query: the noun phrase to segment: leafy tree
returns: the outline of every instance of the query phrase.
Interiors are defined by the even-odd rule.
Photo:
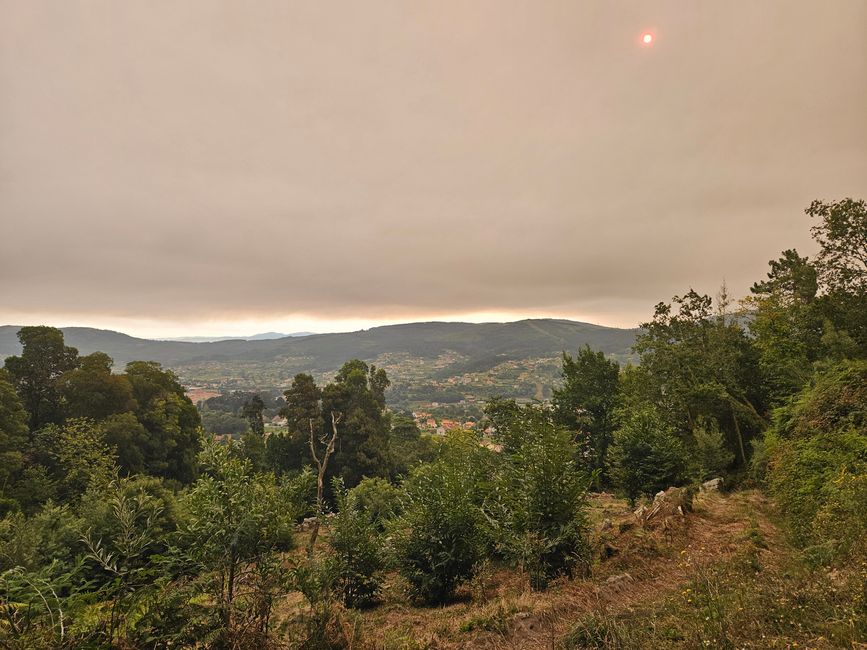
[[[457,587],[473,576],[479,563],[484,557],[487,540],[481,507],[480,490],[482,477],[489,474],[482,457],[490,453],[479,445],[477,440],[468,434],[450,433],[442,457],[434,463],[415,467],[405,485],[403,514],[388,525],[400,574],[409,582],[412,598],[425,603],[440,603],[450,599]]]
[[[737,453],[741,463],[745,463],[748,443],[766,424],[764,416],[765,388],[761,381],[758,356],[742,327],[727,311],[728,300],[723,288],[716,315],[711,297],[691,291],[683,296],[674,296],[673,303],[678,306],[676,314],[670,304],[658,303],[653,320],[643,325],[634,347],[641,357],[641,373],[650,383],[641,390],[684,440],[688,439],[691,430],[700,416],[715,418],[725,432],[728,447]]]
[[[334,588],[346,607],[356,607],[368,605],[374,601],[380,589],[384,564],[380,535],[374,521],[368,513],[359,506],[357,490],[347,491],[335,478],[333,489],[336,498],[337,512],[330,522],[330,533],[327,541],[332,553],[328,561],[332,564],[331,571],[334,581]]]
[[[389,442],[390,421],[385,409],[384,389],[389,383],[384,370],[376,368],[356,359],[346,362],[337,374],[334,381],[323,389],[321,411],[328,420],[330,413],[341,413],[338,441],[332,466],[332,476],[339,476],[348,488],[355,487],[363,477],[387,476],[390,465]]]
[[[693,460],[699,478],[703,480],[722,475],[734,460],[735,454],[726,448],[724,436],[715,420],[711,419],[700,418],[693,429]]]
[[[322,407],[321,402],[322,392],[311,375],[304,373],[299,373],[294,377],[290,388],[284,392],[285,404],[280,413],[287,421],[287,434],[269,436],[267,443],[268,464],[279,473],[301,469],[304,465],[313,463],[309,447],[310,426],[312,426],[315,439],[320,439],[323,430]]]
[[[292,548],[295,519],[305,509],[302,500],[308,488],[309,474],[294,483],[277,484],[271,474],[255,474],[249,461],[237,457],[229,446],[208,440],[199,456],[205,468],[205,474],[198,479],[184,499],[184,506],[189,514],[179,530],[184,556],[201,572],[215,575],[209,589],[219,609],[225,631],[231,630],[237,610],[245,605],[236,603],[239,581],[264,577],[257,569],[277,570],[274,554]],[[257,618],[262,625],[270,614],[270,609],[266,612],[258,612]]]
[[[126,376],[133,388],[133,396],[137,405],[135,416],[148,432],[149,436],[139,451],[144,460],[144,466],[149,474],[188,483],[194,479],[196,474],[196,455],[200,447],[200,416],[173,372],[162,368],[160,364],[154,362],[134,361],[126,365]]]
[[[0,515],[8,510],[17,508],[17,501],[9,496],[13,483],[19,479],[21,471],[25,468],[25,451],[28,443],[27,414],[6,372],[0,368]]]
[[[571,433],[542,418],[530,419],[531,425],[525,429],[517,447],[504,450],[498,460],[494,490],[486,508],[493,535],[501,553],[514,561],[529,574],[533,589],[544,589],[553,578],[562,573],[571,574],[577,565],[589,566],[589,545],[587,537],[586,496],[592,477],[576,463],[577,449]]]
[[[96,420],[102,420],[116,414],[134,411],[136,407],[129,380],[124,375],[114,375],[111,371],[113,360],[106,353],[96,352],[80,358],[78,367],[63,374],[59,379],[59,389],[64,401],[64,410],[67,417],[84,417]]]
[[[159,542],[156,531],[156,523],[162,513],[162,504],[141,489],[133,496],[125,488],[122,481],[113,483],[102,492],[109,502],[114,534],[107,536],[95,536],[93,530],[88,530],[84,537],[88,550],[86,560],[103,570],[108,578],[102,585],[99,592],[102,599],[109,603],[106,639],[109,646],[114,646],[116,639],[126,635],[130,619],[143,599],[154,592],[154,581],[159,575],[159,568],[153,561],[153,549]]]
[[[558,422],[572,431],[585,433],[590,470],[605,469],[607,452],[615,426],[614,413],[617,402],[619,379],[619,364],[615,361],[606,359],[604,353],[591,351],[589,345],[579,350],[575,358],[564,352],[562,364],[563,386],[554,390],[553,399],[555,416]]]
[[[831,202],[814,201],[805,212],[819,222],[810,230],[820,249],[815,263],[821,283],[826,294],[824,300],[826,313],[837,329],[846,331],[858,345],[861,357],[867,353],[867,201],[849,198]]]
[[[98,424],[106,444],[115,450],[117,457],[117,462],[122,474],[126,475],[147,473],[148,468],[146,455],[151,443],[151,434],[132,413],[123,413],[110,416]]]
[[[256,393],[249,401],[245,403],[242,409],[242,416],[247,420],[251,432],[260,437],[264,437],[264,420],[263,415],[264,407],[264,403],[260,396]]]
[[[63,502],[78,499],[89,487],[106,488],[117,473],[115,453],[106,443],[102,429],[93,421],[85,419],[71,419],[60,425],[48,425],[35,434],[34,446],[38,451],[37,459],[47,467],[57,486],[57,495]]]
[[[351,490],[353,506],[364,513],[378,529],[384,529],[386,523],[401,513],[401,492],[399,488],[383,478],[364,478],[356,487]]]
[[[683,478],[686,462],[685,450],[670,425],[652,408],[646,407],[624,417],[620,427],[615,433],[611,453],[612,466],[611,473],[614,483],[633,504],[639,496],[651,496],[657,492],[679,483]]]
[[[29,415],[29,427],[32,432],[47,424],[55,424],[61,422],[63,417],[63,404],[58,382],[63,374],[76,368],[78,364],[78,352],[76,348],[65,346],[63,334],[59,329],[45,326],[22,327],[17,334],[22,346],[22,355],[8,357],[4,363]]]
[[[389,439],[389,448],[392,465],[390,475],[394,478],[405,475],[415,465],[422,462],[431,462],[436,456],[436,444],[430,435],[423,435],[412,417],[403,415],[397,415],[392,418],[392,427]]]

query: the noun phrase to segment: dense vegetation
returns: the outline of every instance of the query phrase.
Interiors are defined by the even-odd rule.
[[[834,628],[847,643],[867,642],[867,622],[847,576],[867,559],[867,203],[851,199],[809,206],[819,253],[813,260],[787,249],[737,309],[723,288],[715,300],[692,290],[658,305],[634,342],[639,364],[621,367],[603,352],[584,347],[562,356],[562,383],[548,404],[491,399],[480,432],[455,431],[444,437],[424,436],[411,418],[388,409],[386,371],[356,359],[346,362],[324,387],[309,374],[298,373],[284,394],[233,394],[214,402],[211,410],[233,418],[234,439],[214,440],[217,418],[207,431],[175,375],[154,362],[132,361],[118,374],[106,353],[79,354],[54,327],[23,327],[18,333],[22,353],[6,359],[0,382],[0,642],[10,648],[343,647],[364,632],[347,628],[346,610],[376,606],[389,579],[401,587],[407,606],[443,604],[471,591],[491,565],[518,573],[534,593],[549,590],[553,582],[586,577],[594,568],[588,501],[593,490],[614,491],[634,503],[672,486],[691,486],[719,476],[727,489],[759,484],[774,500],[792,541],[812,570],[834,569],[838,593],[850,593],[845,625]],[[665,647],[657,629],[587,615],[562,642],[567,647]],[[730,571],[753,589],[749,602],[772,604],[754,563]],[[728,582],[708,573],[694,589],[715,599]],[[836,596],[820,601],[828,621],[841,617]],[[806,573],[792,589],[806,600],[812,578]],[[266,423],[276,414],[287,420],[280,432]],[[285,604],[290,593],[304,601],[287,614]],[[719,628],[719,647],[733,647],[727,630]]]

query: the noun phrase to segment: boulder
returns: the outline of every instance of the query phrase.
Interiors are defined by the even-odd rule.
[[[709,480],[702,483],[701,488],[701,492],[719,491],[722,487],[723,479],[718,477]]]

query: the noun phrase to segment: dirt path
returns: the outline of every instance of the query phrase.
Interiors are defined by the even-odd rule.
[[[653,606],[671,596],[691,578],[697,566],[724,561],[745,547],[747,534],[760,535],[771,558],[785,549],[779,532],[769,517],[770,505],[758,491],[744,491],[729,495],[714,493],[697,495],[693,511],[684,516],[676,514],[640,525],[625,502],[606,495],[594,498],[592,515],[598,526],[594,537],[598,551],[604,549],[609,558],[596,562],[591,579],[562,580],[543,593],[530,592],[525,580],[514,571],[502,570],[477,581],[472,599],[439,608],[422,609],[407,606],[397,592],[387,593],[383,605],[362,615],[369,648],[430,648],[551,649],[579,618],[591,612],[615,615]]]

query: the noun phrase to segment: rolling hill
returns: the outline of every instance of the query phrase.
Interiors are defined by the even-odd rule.
[[[491,394],[545,398],[556,378],[561,352],[574,351],[585,344],[621,361],[628,360],[637,329],[620,329],[567,320],[531,319],[507,323],[480,323],[424,322],[379,327],[355,332],[298,336],[261,340],[230,340],[210,342],[157,341],[132,337],[118,332],[78,327],[62,328],[67,342],[84,354],[99,350],[111,355],[119,367],[132,360],[154,360],[174,369],[188,385],[208,386],[220,390],[243,389],[278,389],[286,386],[297,372],[307,372],[324,381],[345,361],[356,357],[385,368],[393,381],[392,395],[401,403],[416,403],[447,388],[451,396],[459,393],[482,398]],[[16,326],[0,326],[0,358],[20,352]]]

